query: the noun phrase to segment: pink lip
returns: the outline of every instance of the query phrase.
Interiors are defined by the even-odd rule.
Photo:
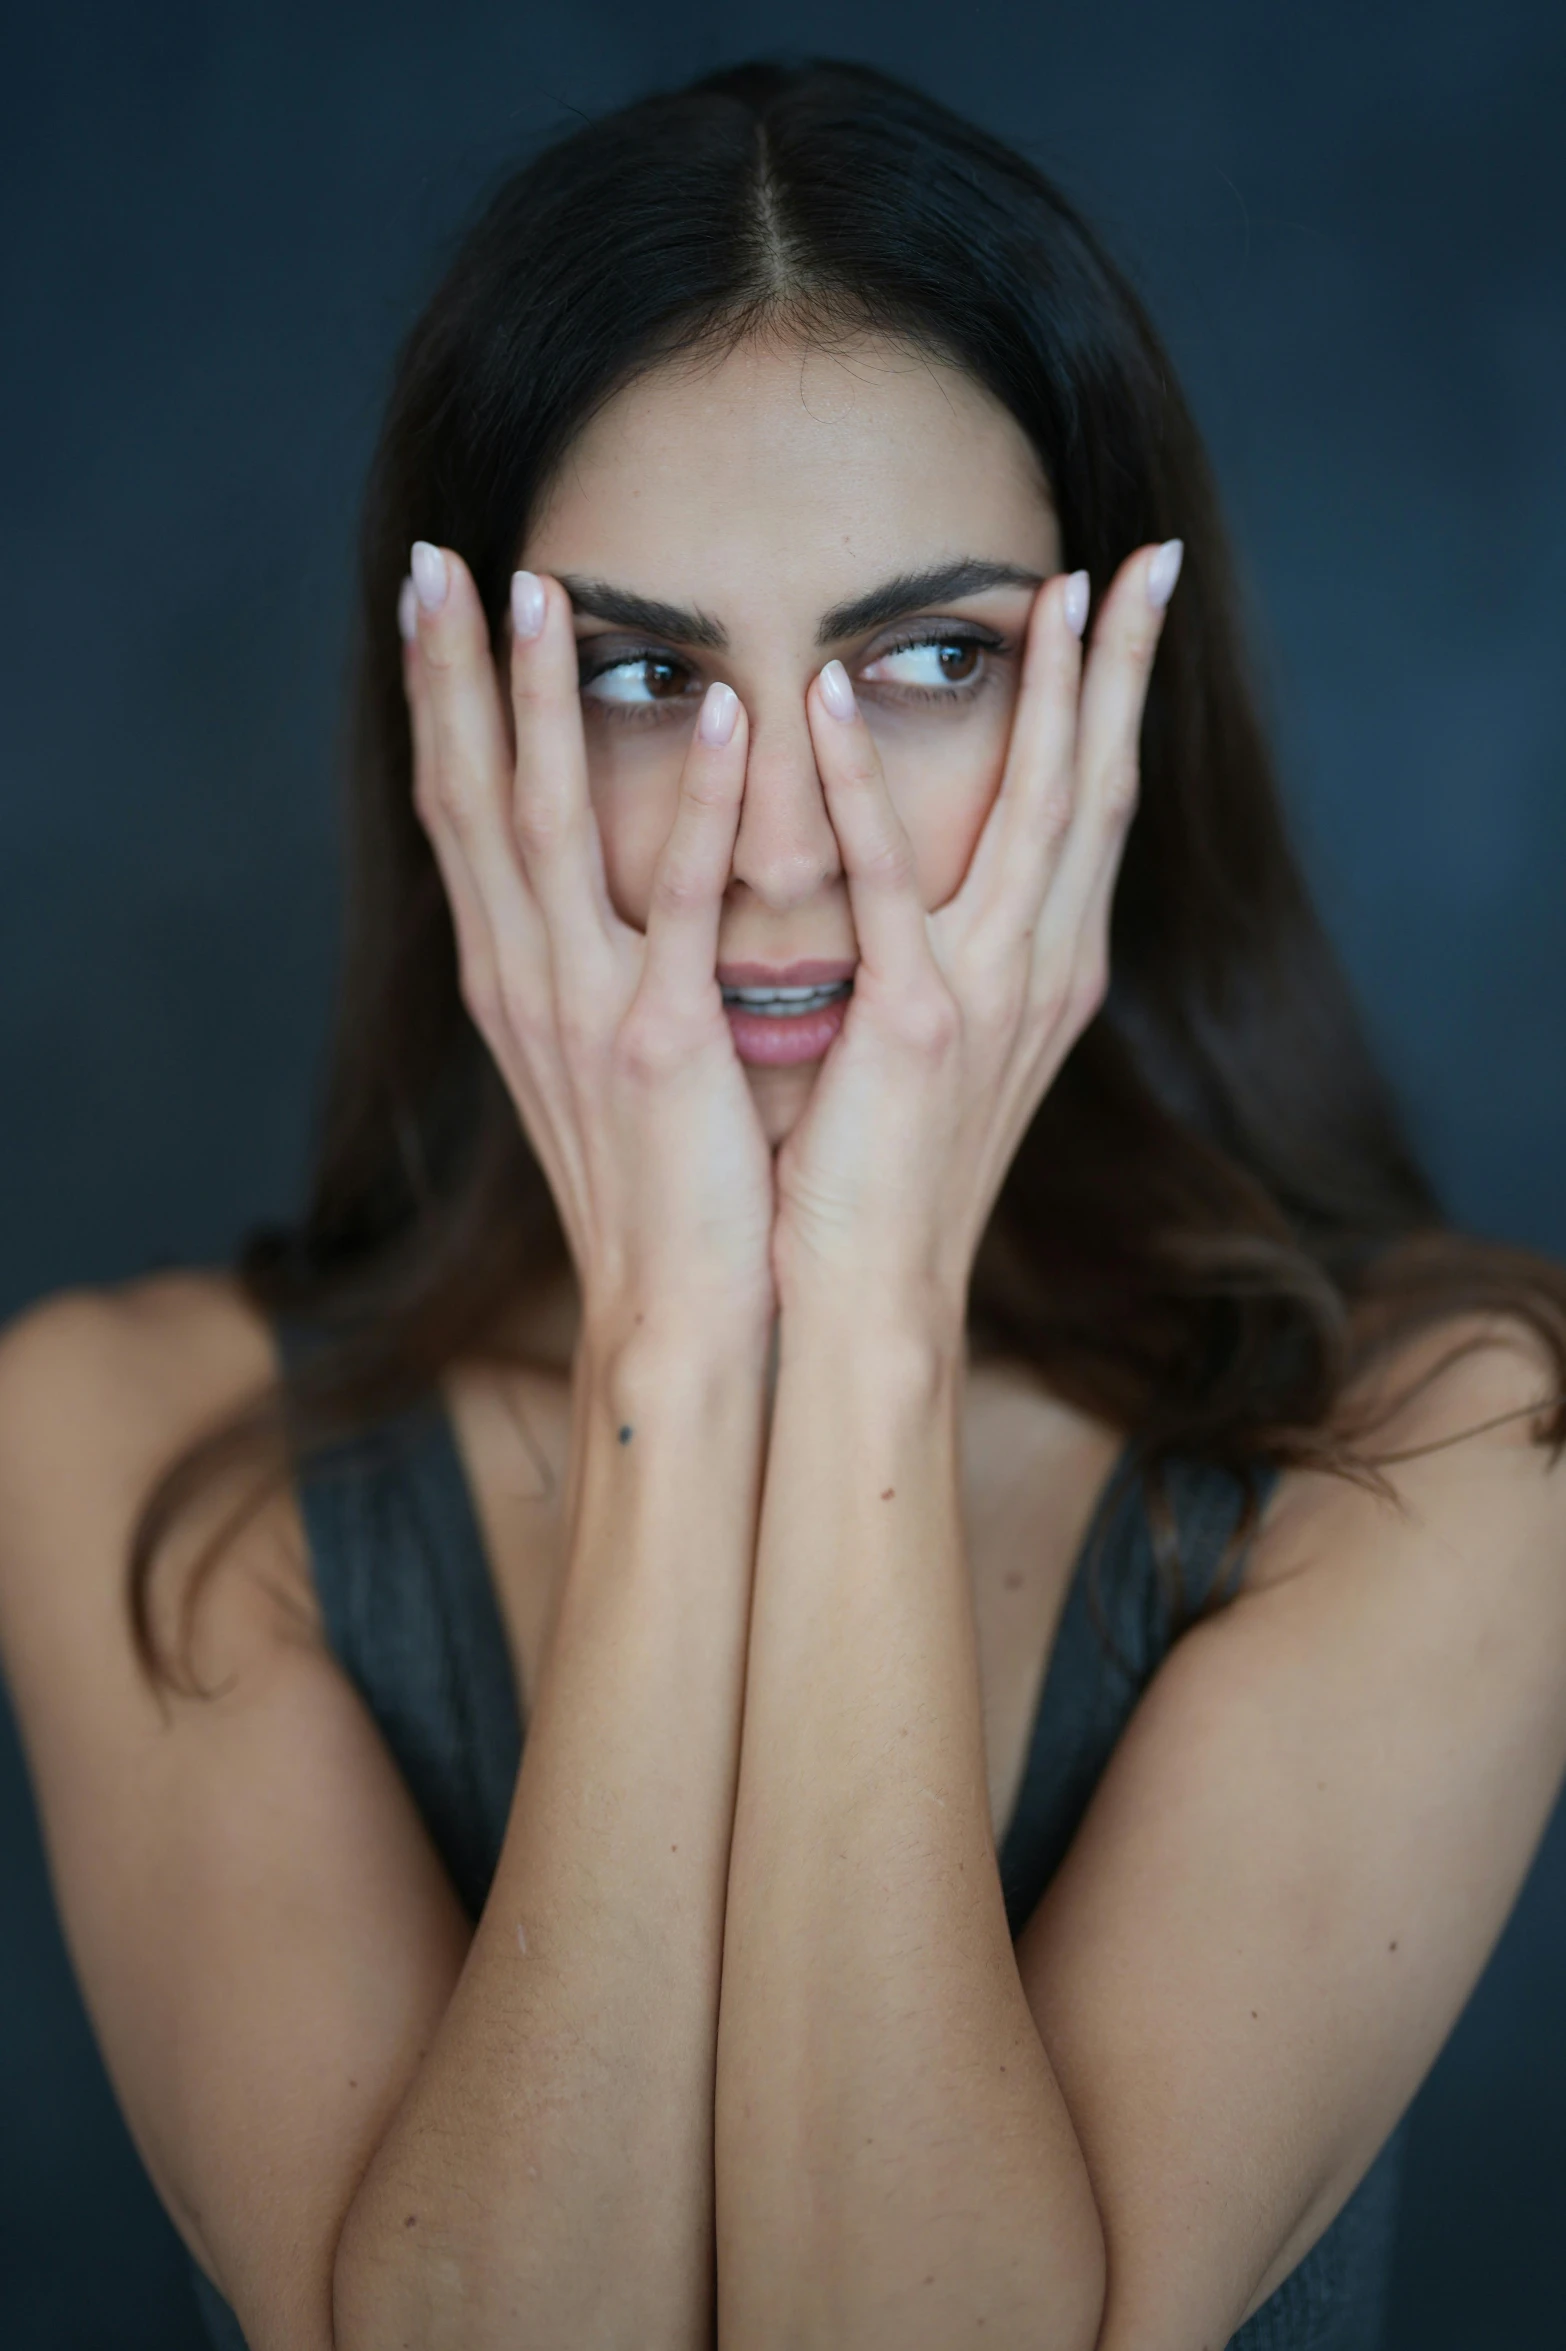
[[[772,967],[756,962],[719,963],[715,974],[720,987],[759,987],[824,986],[852,978],[857,967],[857,960],[800,960],[783,967]]]
[[[737,1056],[745,1063],[766,1066],[785,1066],[821,1059],[841,1029],[850,999],[841,997],[821,1009],[794,1016],[771,1017],[730,1005],[725,1007]],[[736,985],[791,985],[828,984],[790,978],[732,982]]]

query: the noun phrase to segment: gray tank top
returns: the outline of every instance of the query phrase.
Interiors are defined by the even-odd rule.
[[[300,1479],[300,1501],[329,1645],[370,1709],[470,1917],[480,1915],[501,1849],[524,1737],[501,1616],[470,1488],[445,1406],[436,1399],[310,1461]],[[1116,1463],[1082,1541],[1038,1701],[1018,1796],[997,1855],[1013,1939],[1018,1937],[1059,1864],[1139,1697],[1176,1638],[1174,1615],[1157,1568],[1140,1478],[1128,1444]],[[1230,2339],[1228,2351],[1379,2351],[1407,2123],[1405,2117],[1333,2224],[1260,2309]],[[1188,1611],[1203,1604],[1244,1501],[1241,1479],[1222,1467],[1192,1460],[1173,1463],[1169,1476]],[[196,2297],[216,2351],[247,2351],[231,2309],[194,2267]],[[1277,1473],[1262,1464],[1249,1473],[1261,1506]],[[285,1362],[296,1359],[307,1341],[290,1330],[279,1331]],[[1235,1589],[1244,1555],[1232,1567],[1224,1590]]]

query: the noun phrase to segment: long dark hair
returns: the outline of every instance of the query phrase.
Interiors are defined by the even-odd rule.
[[[298,1224],[253,1235],[237,1261],[243,1292],[267,1316],[309,1322],[322,1341],[307,1368],[184,1451],[150,1493],[133,1538],[128,1589],[139,1656],[156,1681],[174,1678],[150,1627],[149,1580],[164,1534],[202,1486],[246,1456],[264,1468],[190,1578],[183,1625],[205,1566],[287,1465],[410,1404],[567,1258],[554,1206],[511,1103],[461,1001],[448,907],[414,804],[395,606],[415,537],[460,549],[483,595],[498,649],[506,584],[541,494],[584,421],[641,369],[772,326],[813,335],[880,329],[957,363],[1004,404],[1036,446],[1052,489],[1067,567],[1085,567],[1099,593],[1134,545],[1181,535],[1188,550],[1146,707],[1141,798],[1116,888],[1109,997],[1058,1075],[1016,1157],[980,1251],[969,1306],[974,1348],[1033,1364],[1058,1394],[1134,1434],[1163,1567],[1173,1573],[1164,1468],[1171,1456],[1329,1467],[1386,1486],[1327,1424],[1358,1371],[1399,1336],[1463,1310],[1512,1314],[1541,1334],[1566,1392],[1566,1272],[1546,1258],[1451,1231],[1417,1162],[1293,855],[1243,659],[1233,578],[1207,462],[1171,367],[1137,297],[1070,205],[1032,165],[918,92],[860,65],[744,65],[579,128],[505,180],[403,347],[364,508],[350,806],[350,895],[344,976],[311,1199]],[[1536,1440],[1566,1447],[1566,1396]]]

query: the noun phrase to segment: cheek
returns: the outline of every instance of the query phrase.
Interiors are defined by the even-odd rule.
[[[944,904],[960,886],[1001,781],[1011,716],[1008,708],[977,711],[959,723],[948,720],[881,740],[880,748],[889,791],[912,844],[921,900],[929,911]]]

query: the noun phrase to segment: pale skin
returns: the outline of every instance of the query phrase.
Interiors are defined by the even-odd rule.
[[[466,994],[554,1188],[574,1257],[570,1378],[460,1366],[450,1385],[529,1709],[528,1742],[494,1890],[472,1938],[383,1750],[323,1646],[287,1501],[245,1539],[206,1636],[234,1691],[165,1731],[131,1667],[113,1603],[121,1533],[146,1461],[267,1366],[265,1336],[198,1283],[48,1306],[0,1344],[0,1628],[76,1960],[125,2110],[171,2212],[257,2345],[945,2346],[969,2338],[1051,2351],[1216,2350],[1333,2219],[1427,2070],[1500,1931],[1566,1770],[1566,1483],[1526,1439],[1545,1373],[1522,1333],[1501,1327],[1381,1432],[1389,1449],[1498,1424],[1394,1473],[1411,1518],[1320,1476],[1279,1480],[1233,1609],[1181,1642],[1136,1712],[1065,1865],[1013,1949],[993,1863],[1074,1542],[1119,1438],[1014,1379],[968,1369],[961,1322],[970,1258],[1017,1139],[1103,995],[1114,878],[1135,806],[1139,720],[1162,621],[1158,548],[1132,548],[1081,639],[1045,480],[1014,421],[956,371],[869,339],[833,354],[758,344],[634,383],[582,435],[521,549],[520,629],[498,678],[460,551],[429,550],[407,663],[419,801],[453,905]],[[806,958],[855,966],[842,1035],[818,1061],[762,1070],[737,1059],[717,970]],[[705,617],[717,641],[657,640],[587,610],[586,582]],[[854,600],[966,559],[990,581],[831,635]],[[548,1506],[503,1430],[520,1406],[560,1475]],[[1401,1353],[1396,1385],[1463,1333]]]

